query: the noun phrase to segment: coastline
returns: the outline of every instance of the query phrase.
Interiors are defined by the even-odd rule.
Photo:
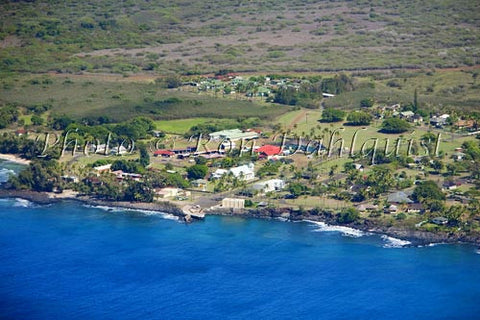
[[[25,165],[29,165],[31,161],[29,160],[24,159],[12,154],[6,154],[0,153],[0,159],[3,160],[20,164]]]
[[[274,208],[248,209],[238,210],[216,207],[205,210],[205,215],[218,215],[260,219],[279,219],[296,222],[303,221],[309,223],[324,223],[329,226],[338,227],[345,227],[371,234],[376,234],[395,238],[401,240],[409,241],[411,246],[417,246],[444,243],[468,243],[476,246],[480,246],[480,234],[467,234],[463,232],[432,232],[417,230],[413,230],[391,226],[389,227],[376,225],[368,221],[358,223],[344,224],[338,224],[333,217],[321,213],[316,215],[312,215],[305,211],[301,214],[289,208]],[[183,220],[187,215],[180,207],[173,203],[168,201],[151,203],[139,202],[109,201],[94,198],[87,196],[80,196],[75,193],[59,194],[21,190],[12,190],[0,189],[0,198],[18,198],[27,200],[39,204],[44,205],[66,201],[76,201],[89,206],[101,206],[124,209],[137,210],[146,210],[161,213],[171,214]]]

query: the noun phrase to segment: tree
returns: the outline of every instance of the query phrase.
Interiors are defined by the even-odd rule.
[[[167,88],[175,88],[180,87],[182,83],[180,78],[178,76],[171,74],[169,75],[168,75],[163,79],[160,78],[156,79],[156,82],[160,84],[162,87]]]
[[[368,113],[364,112],[351,112],[347,117],[348,125],[356,126],[361,125],[368,125],[370,124],[372,120],[372,116]]]
[[[36,160],[31,162],[28,168],[22,171],[16,176],[12,176],[9,180],[14,188],[19,189],[23,188],[40,192],[44,191],[51,192],[60,185],[61,168],[60,168],[55,160]]]
[[[342,224],[346,224],[351,223],[355,221],[359,218],[359,214],[358,210],[352,207],[347,207],[349,208],[346,208],[341,211],[340,212],[337,217],[337,222]]]
[[[465,152],[471,160],[475,160],[480,159],[480,146],[477,142],[473,141],[467,141],[462,144],[462,148],[464,148]]]
[[[396,118],[388,118],[383,121],[381,131],[385,133],[400,133],[408,131],[410,128],[410,124],[406,121],[402,119]]]
[[[441,201],[445,200],[445,195],[437,184],[434,181],[429,180],[422,182],[416,186],[412,195],[412,198],[416,201],[420,202],[424,202],[430,200],[441,200]]]
[[[59,117],[54,118],[52,123],[51,126],[53,129],[58,130],[62,130],[66,129],[69,125],[75,122],[74,120],[67,116],[64,115]]]
[[[453,205],[446,209],[444,213],[445,217],[451,222],[456,223],[458,223],[461,217],[465,211],[465,207],[464,207],[461,205]]]
[[[35,125],[43,125],[44,123],[44,119],[41,117],[37,115],[32,115],[31,120],[32,124]]]
[[[18,120],[19,112],[17,107],[13,105],[10,105],[6,106],[0,107],[0,129],[3,128],[7,127],[9,124],[13,123]]]
[[[139,163],[144,167],[146,167],[149,165],[150,161],[150,157],[147,149],[145,145],[143,144],[139,144],[138,146],[140,153]]]
[[[432,161],[431,167],[434,169],[436,173],[439,173],[444,167],[444,166],[443,162],[437,159],[436,159]]]
[[[124,172],[131,173],[137,173],[142,174],[146,171],[145,170],[144,166],[138,161],[129,160],[125,160],[121,159],[123,160],[117,160],[112,163],[111,170],[113,171],[120,170]]]
[[[373,98],[365,98],[360,101],[360,107],[365,108],[369,108],[373,106],[374,102]]]
[[[282,88],[277,90],[274,98],[274,102],[277,103],[288,105],[296,105],[298,101],[298,96],[297,92],[294,88],[289,87],[285,88]]]
[[[395,180],[393,176],[392,171],[389,167],[385,166],[380,166],[378,165],[374,167],[373,166],[372,170],[368,176],[366,182],[365,180],[366,185],[370,186],[370,191],[373,196],[383,193],[387,192],[394,184]]]
[[[344,111],[332,108],[327,108],[323,110],[322,115],[321,121],[324,122],[338,122],[343,120],[345,116],[345,112]]]
[[[309,189],[305,184],[299,183],[290,183],[288,189],[291,194],[296,198],[307,193],[309,190]]]
[[[195,163],[198,165],[205,165],[207,163],[207,159],[204,157],[200,156],[195,158]]]
[[[200,164],[196,164],[188,168],[187,169],[187,175],[188,179],[192,180],[197,179],[203,179],[206,175],[208,171],[208,167],[205,165]]]
[[[457,164],[453,163],[451,164],[447,164],[446,166],[448,175],[453,176],[455,176],[456,175],[458,171],[458,167]]]
[[[415,109],[416,110],[417,110],[419,106],[418,105],[418,97],[417,88],[415,88],[414,92],[414,96],[413,105]]]
[[[126,189],[124,195],[124,200],[127,201],[133,201],[152,202],[154,194],[152,189],[145,182],[129,181],[128,187]]]
[[[321,84],[321,88],[322,92],[326,92],[334,94],[339,94],[346,91],[352,91],[354,88],[353,79],[345,74],[342,73],[342,74],[334,76],[333,78],[328,78],[322,79]]]

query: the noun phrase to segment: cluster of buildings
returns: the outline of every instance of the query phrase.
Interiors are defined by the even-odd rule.
[[[304,83],[311,83],[307,80],[303,79],[291,79],[287,78],[277,79],[273,79],[269,77],[261,77],[253,79],[247,79],[232,73],[224,75],[219,75],[211,78],[207,78],[197,82],[191,81],[182,84],[185,86],[191,86],[195,87],[200,91],[222,90],[227,94],[235,94],[237,91],[242,92],[248,97],[270,97],[274,89],[283,88],[292,88],[296,90],[300,89],[301,85]],[[322,93],[323,98],[327,98],[334,97],[334,94],[326,93]]]

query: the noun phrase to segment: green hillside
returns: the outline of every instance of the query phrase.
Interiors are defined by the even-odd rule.
[[[427,67],[432,68],[478,65],[480,53],[480,2],[467,0],[400,1],[386,0],[358,1],[276,1],[270,0],[238,1],[135,0],[113,1],[0,1],[0,70],[35,72],[53,71],[74,72],[82,71],[128,73],[152,71],[160,72],[173,71],[188,74],[209,72],[224,69],[239,71],[319,71],[323,70]]]

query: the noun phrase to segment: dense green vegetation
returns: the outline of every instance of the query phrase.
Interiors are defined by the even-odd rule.
[[[398,118],[388,118],[383,121],[381,131],[385,133],[400,133],[408,131],[410,128],[410,124],[405,120]]]
[[[364,112],[359,111],[357,112],[353,112],[349,113],[347,117],[348,125],[358,126],[361,125],[369,125],[371,122],[373,118],[371,114]]]
[[[336,122],[343,121],[345,116],[345,112],[341,110],[332,108],[325,108],[322,113],[322,117],[319,121],[331,123],[332,122]]]

